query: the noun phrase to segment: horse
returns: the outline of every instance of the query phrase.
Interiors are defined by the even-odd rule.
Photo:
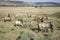
[[[43,30],[41,29],[46,28],[46,32],[48,32],[48,28],[50,28],[51,32],[53,32],[53,24],[50,22],[40,22],[42,23],[38,23],[38,31]]]
[[[16,20],[15,22],[15,26],[23,26],[23,20]]]
[[[4,22],[9,21],[10,23],[11,19],[10,17],[5,17],[4,20]]]
[[[48,17],[46,16],[44,16],[40,18],[41,22],[45,21],[43,20],[48,20]]]

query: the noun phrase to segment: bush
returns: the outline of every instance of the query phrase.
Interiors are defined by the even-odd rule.
[[[39,40],[37,35],[35,35],[37,34],[32,31],[26,30],[22,30],[24,31],[20,31],[20,36],[22,37],[18,40]]]

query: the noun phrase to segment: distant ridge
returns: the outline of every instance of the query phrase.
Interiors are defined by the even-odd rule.
[[[33,4],[38,5],[40,5],[50,7],[56,7],[56,6],[60,7],[60,3],[50,2],[37,2]]]
[[[32,4],[22,1],[0,1],[0,6],[7,7],[28,7],[32,6]]]
[[[41,4],[44,8],[45,6],[48,7],[60,7],[60,3],[50,2],[38,2],[32,3],[21,1],[6,1],[8,0],[4,1],[1,0],[0,3],[1,8],[2,6],[5,7],[28,7],[37,6],[41,6]]]

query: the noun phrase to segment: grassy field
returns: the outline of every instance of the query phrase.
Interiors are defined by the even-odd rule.
[[[30,7],[0,7],[0,12],[6,13],[10,13],[8,12],[18,14],[22,13],[23,14],[27,13],[36,14],[43,14],[41,13],[45,14],[43,13],[47,14],[51,14],[57,12],[59,12],[60,11],[60,7],[44,7],[40,8]]]
[[[0,7],[0,40],[16,40],[18,36],[21,36],[21,39],[19,40],[30,40],[31,36],[34,40],[60,40],[60,7],[44,7],[40,8],[28,7]],[[34,31],[30,30],[29,24],[30,22],[34,17],[33,15],[38,16],[46,16],[44,15],[48,16],[49,20],[46,21],[50,21],[54,23],[54,28],[53,26],[54,30],[53,31],[55,32],[50,32],[50,31],[47,33],[46,34],[49,36],[44,36],[45,33],[44,32],[37,32],[37,30]],[[23,19],[25,24],[24,23],[23,27],[14,26],[15,20],[17,20],[13,18],[17,15],[18,15],[18,18],[22,18]],[[8,22],[4,23],[2,18],[5,17],[7,17],[8,12],[9,13],[11,13],[11,16],[13,20],[10,22]],[[32,28],[37,28],[37,26],[36,22],[34,22],[31,27]],[[31,14],[33,16],[29,18],[28,16],[23,16],[26,15],[29,14]],[[57,16],[57,14],[58,14],[58,15]],[[29,36],[29,37],[28,38],[28,36]]]

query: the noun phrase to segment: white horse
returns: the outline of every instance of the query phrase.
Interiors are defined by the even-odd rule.
[[[53,24],[50,22],[42,22],[38,24],[38,29],[40,29],[40,30],[44,28],[48,29],[49,28],[50,28],[52,33],[53,29]],[[46,31],[48,31],[47,29]]]
[[[16,22],[15,20],[15,26],[23,26],[23,23],[22,22],[17,20]]]

